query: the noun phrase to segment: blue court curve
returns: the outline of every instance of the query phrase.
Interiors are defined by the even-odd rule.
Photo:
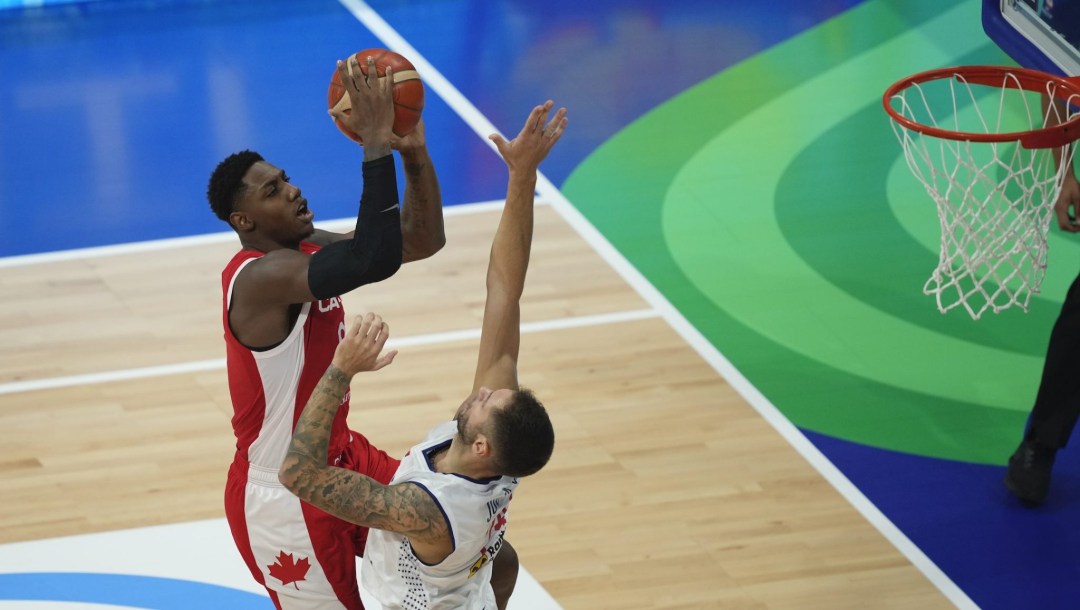
[[[266,596],[207,583],[158,577],[120,574],[62,572],[0,574],[0,600],[75,602],[103,604],[160,610],[188,610],[196,600],[200,609],[265,610],[274,607]]]

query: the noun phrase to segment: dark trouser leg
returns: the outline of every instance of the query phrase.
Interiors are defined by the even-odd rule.
[[[1059,448],[1065,446],[1080,414],[1080,274],[1068,291],[1059,316],[1052,330],[1040,385],[1031,416],[1027,438],[1049,448]]]

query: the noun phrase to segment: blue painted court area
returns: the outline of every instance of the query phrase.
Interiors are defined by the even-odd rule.
[[[205,202],[205,181],[220,158],[243,148],[253,148],[287,171],[309,198],[317,220],[353,216],[360,189],[358,149],[335,130],[325,113],[326,86],[336,58],[381,43],[340,4],[332,0],[143,2],[99,1],[0,12],[0,74],[6,75],[0,98],[0,215],[0,257],[228,230],[210,213]],[[547,174],[557,184],[599,144],[657,104],[713,74],[852,5],[855,0],[808,4],[787,0],[767,11],[752,10],[753,4],[691,1],[577,3],[475,2],[450,0],[424,3],[374,2],[371,6],[425,56],[501,131],[515,130],[522,111],[549,96],[574,109],[575,136],[545,164]],[[424,122],[436,129],[429,140],[447,205],[498,199],[504,194],[503,164],[438,96],[428,94]]]
[[[120,3],[102,0],[95,3],[52,7],[21,15],[0,13],[0,71],[6,82],[0,92],[0,200],[0,257],[222,231],[228,228],[211,214],[205,199],[206,180],[216,163],[232,152],[250,147],[285,169],[305,193],[318,220],[354,216],[359,197],[361,150],[338,132],[326,114],[326,90],[336,59],[381,43],[336,1],[320,0],[257,3],[223,2]],[[426,122],[438,127],[430,146],[442,177],[443,196],[448,204],[493,200],[505,194],[505,169],[500,161],[436,95],[430,95],[425,110]]]
[[[813,443],[926,554],[983,609],[1067,610],[1076,608],[1080,567],[1080,531],[1075,527],[1080,505],[1080,460],[1075,452],[1062,451],[1055,469],[1055,489],[1045,505],[1034,511],[1021,505],[1002,485],[1003,468],[950,461],[880,450],[804,431]]]
[[[53,572],[0,574],[0,600],[67,602],[80,602],[140,608],[154,608],[160,610],[183,610],[191,607],[191,600],[200,600],[200,607],[239,610],[266,610],[274,607],[265,596],[220,586],[178,579],[118,574]]]

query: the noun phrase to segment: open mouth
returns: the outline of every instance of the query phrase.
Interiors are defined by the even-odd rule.
[[[306,199],[301,202],[298,208],[296,213],[297,217],[303,220],[308,221],[312,220],[314,214],[309,210],[307,201]]]

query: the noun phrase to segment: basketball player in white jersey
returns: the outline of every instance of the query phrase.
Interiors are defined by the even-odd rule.
[[[381,353],[390,331],[380,317],[370,313],[354,321],[300,417],[279,476],[280,482],[304,500],[346,520],[371,527],[361,576],[362,584],[386,609],[488,609],[505,607],[506,597],[497,599],[490,583],[493,558],[503,549],[509,503],[520,478],[538,472],[550,458],[554,443],[553,428],[545,410],[530,392],[518,387],[517,368],[520,340],[520,301],[531,250],[534,194],[538,166],[559,139],[567,125],[566,110],[560,108],[548,122],[552,101],[534,108],[521,132],[510,142],[491,136],[510,171],[507,199],[492,245],[487,274],[487,297],[473,390],[450,421],[435,427],[424,440],[409,451],[388,485],[352,470],[327,465],[332,426],[355,373],[378,370],[391,363],[397,352]]]
[[[390,79],[365,78],[352,58],[352,70],[338,62],[354,110],[350,116],[336,116],[364,138],[363,189],[355,232],[341,235],[315,229],[307,201],[282,171],[249,150],[229,156],[214,170],[207,193],[213,210],[237,232],[242,247],[222,272],[223,322],[237,449],[228,477],[225,496],[226,513],[236,545],[255,579],[265,586],[278,609],[362,609],[356,573],[356,556],[361,555],[367,531],[299,501],[278,483],[277,472],[284,458],[295,421],[346,332],[340,294],[393,275],[401,263],[428,257],[438,251],[445,241],[439,185],[425,143],[423,125],[401,140],[392,136],[393,106]],[[347,396],[333,425],[329,462],[388,482],[398,463],[346,427]],[[405,204],[399,213],[392,145],[399,150],[406,172]]]

